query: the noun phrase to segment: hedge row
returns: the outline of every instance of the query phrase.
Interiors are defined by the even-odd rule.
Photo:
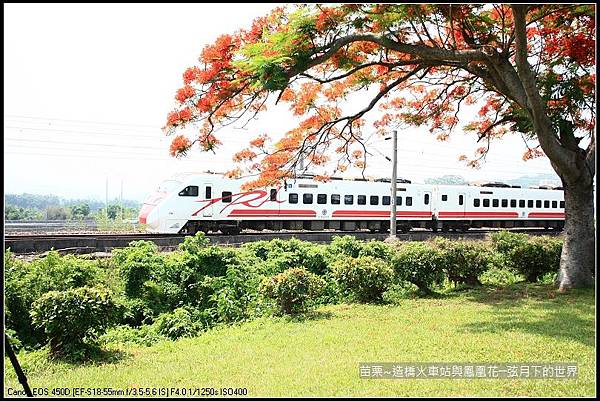
[[[31,349],[48,344],[54,356],[74,355],[83,358],[103,341],[132,341],[147,345],[162,338],[191,336],[216,325],[252,319],[262,315],[303,313],[314,305],[347,301],[383,302],[387,292],[415,285],[421,292],[430,293],[449,283],[479,286],[482,282],[501,285],[515,282],[519,274],[529,281],[539,280],[558,270],[562,243],[556,239],[501,232],[492,236],[491,241],[452,241],[441,239],[425,242],[413,242],[390,245],[379,241],[361,242],[350,236],[335,237],[329,245],[317,245],[293,239],[254,242],[238,248],[212,246],[201,233],[186,238],[175,253],[161,254],[153,243],[142,241],[132,242],[129,247],[115,251],[107,261],[92,261],[51,252],[47,256],[28,263],[17,260],[10,252],[5,252],[5,306],[7,327],[17,344]]]

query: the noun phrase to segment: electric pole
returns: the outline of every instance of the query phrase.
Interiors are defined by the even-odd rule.
[[[396,239],[397,226],[396,221],[396,209],[397,179],[397,132],[395,129],[393,132],[393,155],[392,168],[391,191],[391,209],[390,232],[390,239]]]

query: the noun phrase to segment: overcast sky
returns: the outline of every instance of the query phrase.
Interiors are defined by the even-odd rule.
[[[168,157],[169,140],[161,131],[167,113],[175,107],[174,92],[182,86],[182,74],[186,68],[195,64],[203,47],[221,35],[250,25],[253,19],[268,12],[276,4],[96,4],[90,5],[4,4],[4,193],[22,193],[53,194],[69,198],[87,198],[104,199],[108,180],[109,199],[119,196],[123,184],[123,198],[142,200],[163,179],[176,172],[213,170],[226,171],[232,167],[231,155],[261,133],[280,134],[292,128],[294,120],[284,106],[271,110],[243,129],[223,131],[220,138],[226,145],[214,155],[197,151],[184,160]],[[470,155],[477,146],[472,134],[455,133],[449,142],[437,143],[427,128],[404,130],[399,135],[399,176],[421,182],[426,178],[448,174],[461,175],[470,180],[488,179],[494,181],[541,173],[554,173],[545,157],[524,163],[521,158],[525,149],[521,136],[513,135],[494,145],[485,165],[479,170],[470,169],[457,160],[460,153]],[[370,141],[373,156],[369,161],[368,175],[389,176],[391,166],[383,155],[390,155],[389,142]],[[359,175],[357,169],[347,174]]]

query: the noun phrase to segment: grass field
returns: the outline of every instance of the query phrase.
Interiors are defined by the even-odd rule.
[[[214,329],[199,337],[159,343],[151,347],[120,346],[110,352],[106,362],[83,365],[72,365],[62,362],[48,362],[43,351],[20,354],[20,359],[27,370],[31,387],[109,387],[117,389],[132,387],[246,387],[250,396],[595,396],[595,306],[593,290],[583,290],[557,295],[549,286],[520,284],[498,289],[486,287],[477,290],[457,291],[432,298],[402,299],[395,305],[338,305],[322,307],[310,316],[302,318],[265,318],[236,326]],[[482,363],[505,362],[577,362],[579,377],[575,380],[476,379],[388,380],[359,379],[358,362],[467,362]],[[5,396],[8,388],[21,389],[6,358]]]

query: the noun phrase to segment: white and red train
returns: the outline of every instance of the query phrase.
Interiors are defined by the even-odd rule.
[[[181,233],[192,234],[198,231],[220,231],[226,234],[235,234],[244,229],[263,230],[316,230],[331,229],[347,231],[363,229],[384,232],[390,228],[391,201],[389,180],[333,179],[326,183],[314,181],[307,176],[284,181],[280,187],[241,191],[244,179],[229,179],[219,174],[205,173],[178,174],[161,184],[155,193],[145,201],[139,215],[139,221],[147,226],[148,231],[159,233]],[[466,230],[470,228],[501,227],[543,227],[549,229],[562,229],[564,225],[564,200],[562,188],[523,188],[496,183],[480,185],[440,185],[414,184],[404,180],[397,185],[397,228],[404,233],[415,226],[435,230]]]

